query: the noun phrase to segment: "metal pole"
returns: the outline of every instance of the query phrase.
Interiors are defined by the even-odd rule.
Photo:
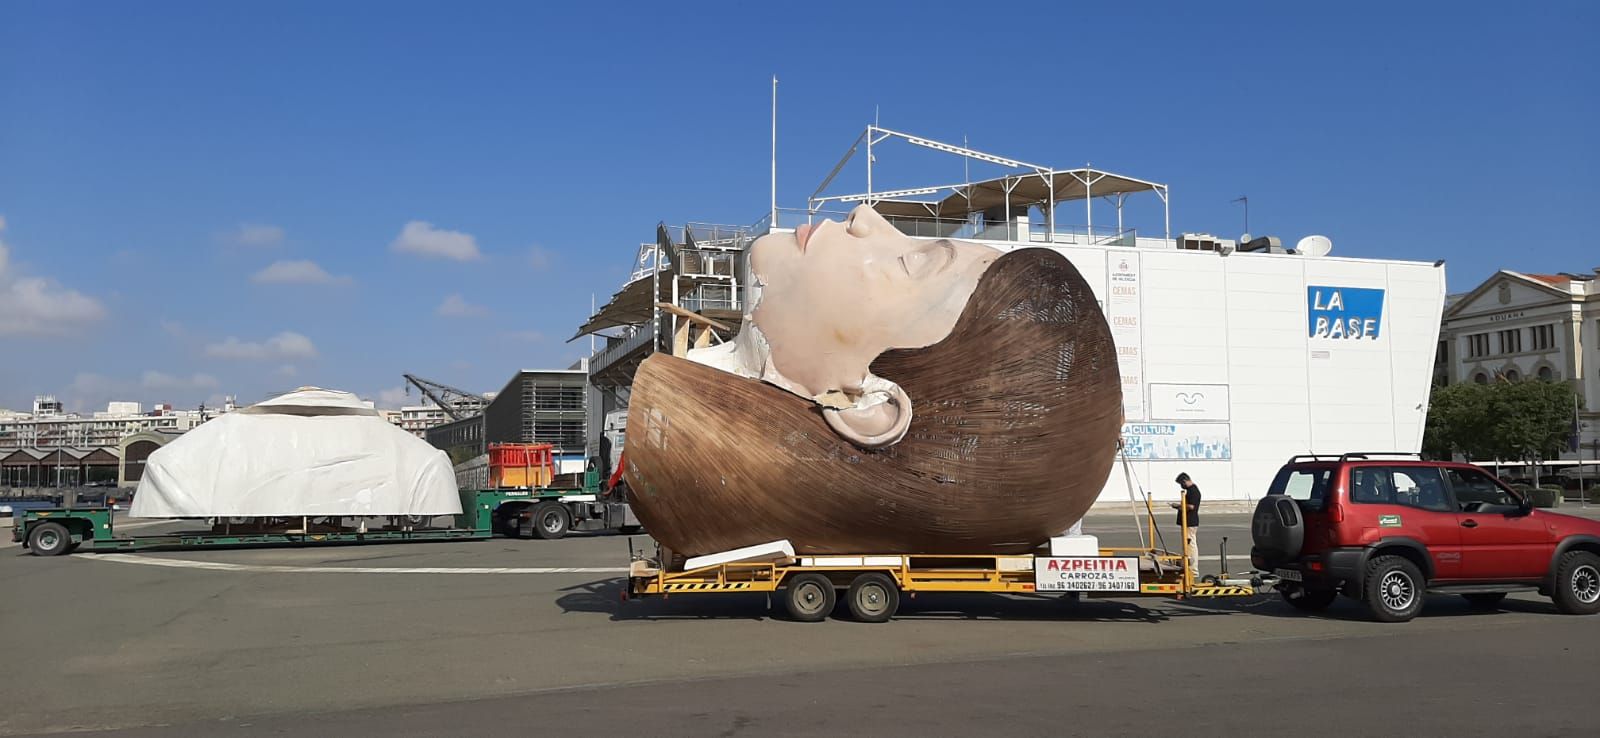
[[[1584,484],[1582,452],[1582,426],[1580,421],[1579,412],[1578,394],[1575,390],[1572,395],[1574,415],[1573,428],[1573,441],[1572,446],[1577,467],[1578,477],[1578,490],[1580,494],[1580,507],[1587,507],[1587,491]]]
[[[773,74],[772,83],[772,117],[771,124],[772,132],[771,155],[771,219],[770,227],[775,229],[778,225],[778,217],[776,191],[776,146],[777,92],[778,78]]]
[[[651,348],[652,353],[659,350],[660,340],[660,316],[659,299],[660,295],[659,284],[660,263],[662,256],[662,249],[659,240],[654,247],[652,259],[652,293],[650,297],[652,308],[652,320],[651,329],[653,333]]]
[[[1164,229],[1165,233],[1164,238],[1170,240],[1171,236],[1170,221],[1170,189],[1164,189],[1164,195],[1163,199],[1164,207]]]
[[[1084,178],[1085,194],[1087,243],[1093,243],[1092,220],[1092,192],[1093,170],[1086,167],[1086,173]]]
[[[873,139],[875,131],[875,126],[869,126],[866,138],[867,170],[867,187],[866,194],[870,196],[873,190],[873,168],[874,158],[872,153]]]

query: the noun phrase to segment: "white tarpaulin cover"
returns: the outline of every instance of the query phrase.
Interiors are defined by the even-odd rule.
[[[313,388],[304,388],[210,420],[151,454],[129,511],[132,518],[440,515],[462,512],[453,470],[446,454],[385,420],[351,393]]]

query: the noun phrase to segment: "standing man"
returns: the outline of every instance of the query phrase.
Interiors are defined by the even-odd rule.
[[[1184,532],[1185,554],[1188,558],[1188,565],[1195,578],[1199,577],[1199,553],[1197,535],[1197,530],[1199,523],[1199,510],[1202,498],[1200,489],[1186,472],[1178,475],[1175,480],[1182,493],[1182,509],[1177,501],[1170,505],[1179,512],[1176,524],[1182,527],[1186,512],[1188,527]]]

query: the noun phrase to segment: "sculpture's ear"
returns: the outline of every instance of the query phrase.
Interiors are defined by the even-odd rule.
[[[853,407],[843,408],[823,407],[822,411],[825,421],[836,433],[857,445],[869,449],[881,448],[899,442],[908,431],[912,416],[910,398],[898,384],[873,376],[872,389]]]

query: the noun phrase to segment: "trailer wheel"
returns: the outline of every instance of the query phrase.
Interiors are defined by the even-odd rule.
[[[535,506],[531,518],[534,537],[546,540],[554,540],[563,538],[569,531],[572,518],[565,506],[560,503],[552,501],[546,501]]]
[[[53,522],[47,522],[35,526],[28,536],[28,545],[33,554],[39,556],[57,556],[69,553],[73,547],[72,538],[66,527],[59,523]]]
[[[850,585],[847,595],[847,604],[852,615],[858,621],[870,623],[879,623],[889,621],[897,611],[899,602],[899,591],[895,582],[883,573],[867,573],[859,576]]]
[[[797,575],[789,579],[784,589],[784,603],[786,611],[794,620],[802,622],[816,622],[824,620],[836,605],[836,591],[832,582],[820,574],[807,573]]]

